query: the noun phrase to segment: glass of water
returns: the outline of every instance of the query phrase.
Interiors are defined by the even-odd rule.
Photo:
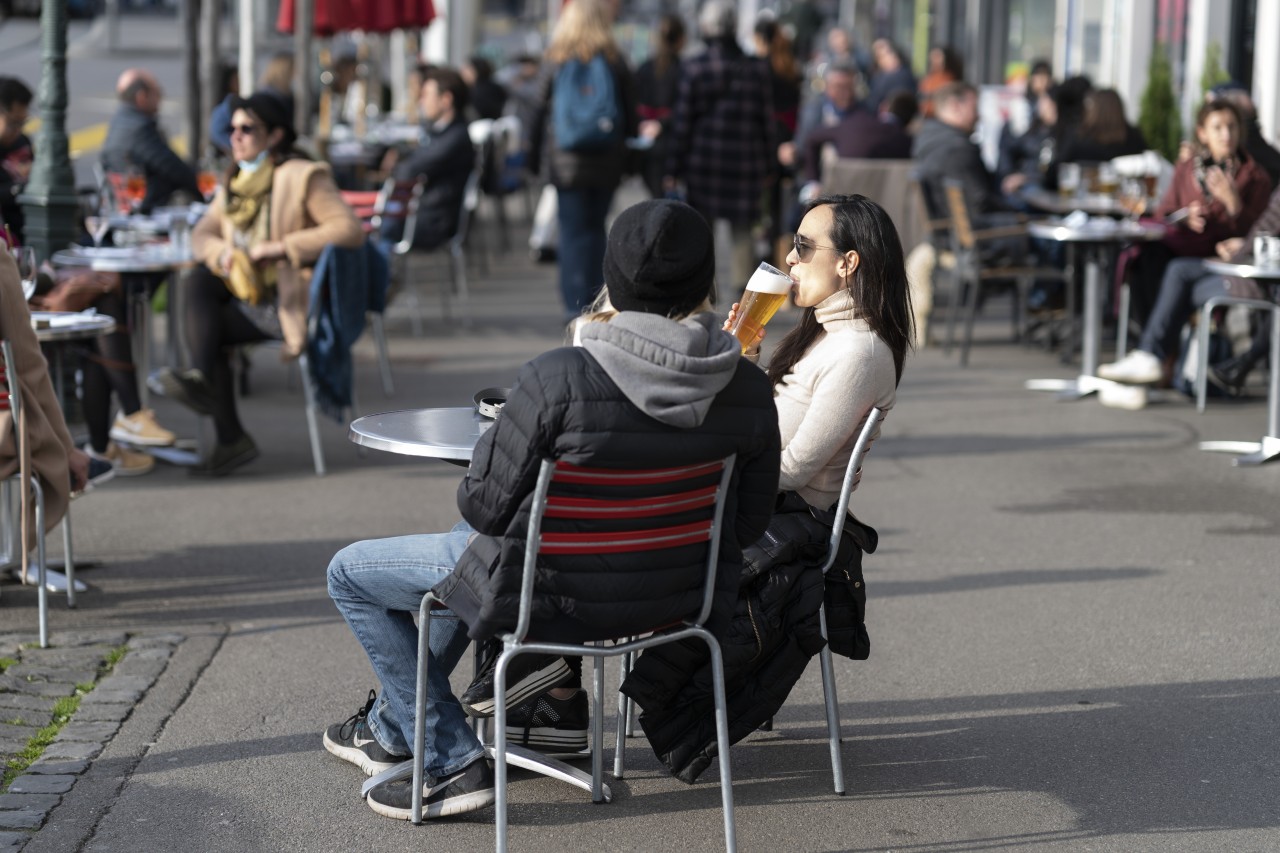
[[[14,247],[10,250],[18,268],[25,298],[29,300],[35,292],[37,272],[36,256],[33,248],[28,246]]]

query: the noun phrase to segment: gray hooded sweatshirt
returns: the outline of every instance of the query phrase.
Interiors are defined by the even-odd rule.
[[[693,428],[703,423],[714,399],[734,377],[740,356],[740,345],[731,335],[721,329],[719,318],[704,312],[678,322],[658,315],[627,311],[620,313],[607,322],[586,323],[581,329],[582,346],[601,366],[632,404],[654,419],[677,428]]]

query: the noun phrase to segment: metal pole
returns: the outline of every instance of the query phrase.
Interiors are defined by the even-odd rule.
[[[239,76],[240,94],[246,96],[253,92],[255,85],[256,47],[254,25],[254,0],[239,0]]]
[[[76,236],[78,204],[66,130],[66,111],[68,99],[66,80],[67,0],[43,0],[41,16],[41,45],[42,69],[39,90],[39,101],[44,120],[35,140],[34,165],[25,191],[19,198],[25,213],[25,238],[41,260],[48,259],[54,251],[72,242]]]
[[[222,74],[222,62],[219,46],[221,30],[219,16],[221,0],[206,0],[200,6],[199,38],[202,72],[202,95],[200,99],[204,116],[210,115],[214,106],[221,102],[226,93],[221,90]],[[205,128],[206,132],[202,135],[200,152],[204,152],[208,150],[210,128]]]
[[[294,126],[300,136],[308,137],[310,132],[313,91],[312,34],[314,22],[314,0],[296,0],[294,26],[295,88],[295,107]]]
[[[192,49],[185,52],[184,61],[186,92],[188,159],[192,164],[197,164],[203,151],[205,113],[201,96],[200,15],[202,0],[185,0],[181,8],[183,38]],[[210,5],[217,0],[204,0]]]

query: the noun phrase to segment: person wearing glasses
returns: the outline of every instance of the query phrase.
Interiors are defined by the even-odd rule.
[[[359,221],[341,197],[326,164],[314,162],[295,150],[292,117],[278,97],[262,91],[233,101],[231,147],[234,160],[209,208],[191,232],[193,256],[200,264],[183,281],[185,305],[183,320],[193,368],[182,373],[168,368],[159,376],[166,395],[214,421],[217,441],[209,456],[190,471],[197,476],[222,476],[257,457],[258,448],[239,421],[227,348],[265,340],[283,340],[283,357],[296,358],[305,348],[310,280],[313,266],[328,244],[357,249],[365,238]]]

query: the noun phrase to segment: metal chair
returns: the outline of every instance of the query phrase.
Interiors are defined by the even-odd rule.
[[[588,780],[579,770],[506,742],[506,698],[502,690],[496,692],[493,754],[496,774],[496,850],[507,850],[507,767],[509,762],[591,790],[593,802],[606,802],[612,795],[603,782],[603,658],[629,655],[652,646],[696,638],[707,644],[712,665],[726,850],[736,850],[723,663],[718,640],[703,627],[711,611],[724,509],[736,456],[669,469],[635,470],[585,468],[553,460],[543,460],[533,494],[516,630],[502,637],[503,647],[495,666],[495,684],[504,685],[510,659],[524,653],[589,656],[595,659],[592,773]],[[592,645],[528,639],[537,567],[541,559],[649,551],[657,563],[675,548],[706,546],[706,561],[699,573],[701,600],[699,611],[672,625],[655,626],[640,639],[620,640],[603,627]],[[420,605],[419,659],[414,754],[421,755],[425,737],[427,650],[434,594],[428,592]],[[424,769],[420,761],[413,760],[413,790],[422,791]],[[411,820],[421,823],[421,798],[415,798]],[[614,744],[622,750],[624,734],[620,728]]]
[[[877,407],[871,409],[848,462],[837,506],[827,558],[822,570],[825,576],[835,564],[844,527],[848,517],[847,513],[852,492],[859,479],[862,462],[876,432],[886,416],[884,411]],[[840,731],[841,727],[835,679],[830,649],[825,644],[819,654],[830,747],[834,792],[843,797],[845,790]],[[823,638],[828,638],[825,601],[820,613],[820,625]]]
[[[1211,319],[1213,311],[1220,306],[1242,306],[1251,310],[1265,311],[1271,313],[1271,323],[1280,323],[1280,304],[1272,301],[1247,298],[1224,294],[1210,298],[1201,308],[1197,331],[1198,339],[1195,387],[1197,411],[1201,413],[1205,411],[1207,399],[1208,367]],[[1277,365],[1271,365],[1269,369],[1274,370],[1280,369]]]

